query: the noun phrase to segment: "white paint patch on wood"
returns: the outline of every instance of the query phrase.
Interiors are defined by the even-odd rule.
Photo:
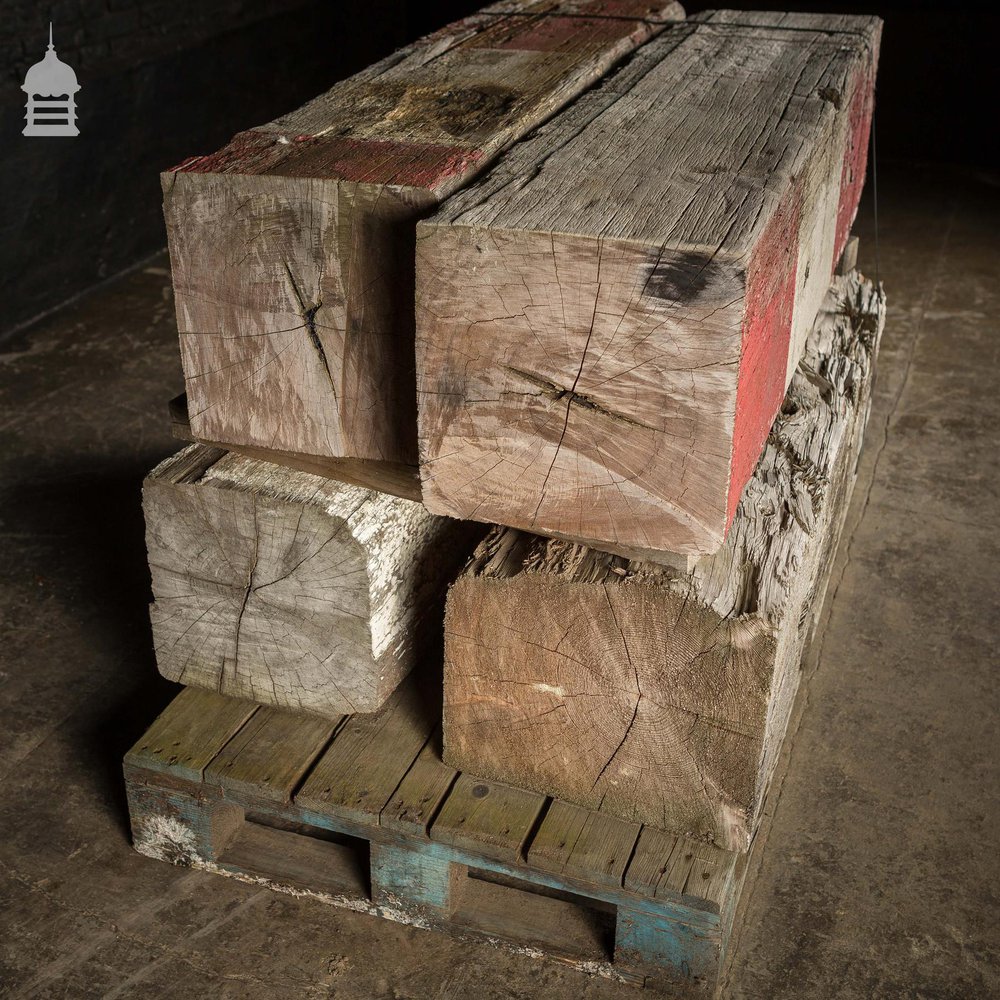
[[[154,859],[178,865],[191,865],[200,860],[197,850],[197,839],[193,831],[181,821],[174,817],[156,814],[149,814],[144,817],[140,826],[134,836],[134,847],[141,854]]]

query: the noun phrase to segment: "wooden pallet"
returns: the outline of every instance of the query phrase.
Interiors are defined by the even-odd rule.
[[[124,765],[135,847],[142,854],[177,864],[196,866],[420,927],[442,928],[460,936],[484,936],[500,946],[569,963],[591,974],[702,997],[713,992],[746,868],[746,857],[526,791],[480,780],[445,765],[441,760],[439,712],[414,679],[406,682],[379,714],[347,716],[336,722],[308,718],[190,688],[180,693],[126,756]]]

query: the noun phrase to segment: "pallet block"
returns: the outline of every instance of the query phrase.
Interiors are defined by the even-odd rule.
[[[520,953],[563,961],[589,974],[693,996],[712,995],[746,869],[747,858],[530,792],[476,779],[441,762],[439,710],[411,678],[379,713],[331,721],[307,718],[188,687],[176,698],[125,757],[124,767],[135,847],[143,855],[181,865],[198,867],[399,922],[487,940]]]

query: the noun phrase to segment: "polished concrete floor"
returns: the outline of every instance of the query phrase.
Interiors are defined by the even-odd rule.
[[[857,489],[820,634],[809,655],[782,779],[771,796],[764,841],[752,864],[722,993],[731,998],[975,998],[1000,996],[1000,779],[1000,466],[1000,177],[883,164],[878,268],[890,301],[877,393]],[[631,998],[638,993],[570,970],[372,919],[139,857],[130,848],[120,772],[121,755],[172,694],[156,674],[145,611],[148,594],[139,497],[142,474],[176,446],[167,432],[165,401],[181,387],[168,274],[161,258],[0,346],[0,995],[13,997],[318,998]],[[863,270],[876,271],[870,205],[859,216]]]

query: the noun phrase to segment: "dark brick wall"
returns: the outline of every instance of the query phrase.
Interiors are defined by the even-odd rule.
[[[401,0],[270,0],[53,0],[49,5],[26,0],[0,1],[0,336],[165,245],[158,172],[190,155],[212,151],[240,129],[262,123],[294,107],[402,44],[407,34],[425,26],[408,24]],[[50,15],[58,56],[74,68],[82,89],[77,96],[79,138],[23,137],[25,96],[20,88],[26,69],[44,55]]]

